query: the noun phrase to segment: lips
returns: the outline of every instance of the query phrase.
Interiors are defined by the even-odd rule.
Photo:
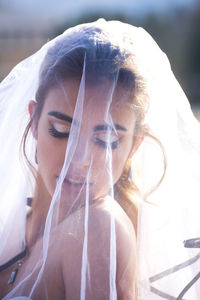
[[[82,185],[86,182],[85,181],[77,179],[69,178],[65,178],[64,181],[65,182],[76,185]]]
[[[68,176],[63,180],[63,184],[68,184],[77,186],[81,186],[85,184],[86,184],[87,180],[86,177],[72,177]],[[58,175],[56,180],[58,181],[59,177]],[[89,183],[90,187],[92,184],[93,183]]]

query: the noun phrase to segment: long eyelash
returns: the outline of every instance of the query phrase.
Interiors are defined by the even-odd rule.
[[[56,130],[53,126],[52,124],[51,126],[48,130],[51,135],[56,138],[68,138],[69,137],[69,133],[62,133]]]
[[[100,139],[96,138],[96,143],[100,146],[104,148],[108,148],[108,145],[110,145],[112,150],[116,149],[117,147],[118,149],[119,141],[120,140],[114,141],[116,142],[109,143],[105,142]]]

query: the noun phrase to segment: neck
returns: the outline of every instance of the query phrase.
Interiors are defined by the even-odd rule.
[[[36,180],[36,185],[32,206],[32,211],[27,221],[26,238],[28,248],[30,249],[41,236],[43,235],[45,223],[50,204],[51,200],[51,196],[50,195],[47,191],[45,186],[39,174],[38,173]]]

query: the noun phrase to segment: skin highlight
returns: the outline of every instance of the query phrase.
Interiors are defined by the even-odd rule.
[[[36,183],[31,216],[27,219],[26,230],[26,240],[29,252],[20,270],[16,281],[12,287],[5,287],[5,279],[2,283],[2,296],[13,288],[37,267],[31,279],[25,282],[23,289],[24,293],[28,296],[33,282],[37,277],[37,271],[41,266],[39,260],[42,249],[42,241],[46,219],[55,189],[63,164],[70,130],[79,130],[79,137],[76,150],[64,182],[61,197],[58,223],[52,226],[47,258],[42,278],[33,299],[43,299],[47,295],[49,299],[78,299],[80,295],[81,277],[81,266],[84,234],[83,230],[85,209],[79,202],[73,211],[69,211],[80,188],[79,200],[85,199],[86,191],[83,183],[91,167],[91,173],[88,179],[90,186],[90,215],[88,249],[88,255],[90,263],[91,287],[87,287],[86,300],[109,299],[109,286],[110,212],[112,212],[116,228],[117,271],[116,280],[118,300],[136,300],[137,265],[136,258],[136,239],[137,205],[128,195],[127,190],[136,195],[138,190],[135,184],[128,181],[131,159],[144,139],[144,132],[142,124],[146,109],[145,89],[141,89],[139,76],[128,61],[129,53],[122,53],[116,46],[110,47],[109,43],[93,45],[87,45],[86,49],[78,48],[68,55],[68,51],[62,58],[57,60],[59,47],[59,42],[47,55],[41,69],[39,85],[36,95],[36,102],[31,101],[29,105],[30,121],[25,132],[24,147],[30,129],[37,142],[37,154],[38,168],[35,173]],[[74,118],[75,105],[79,106],[78,95],[85,57],[87,56],[85,93],[83,111],[81,120]],[[107,147],[111,150],[115,202],[113,207],[110,211],[108,192],[110,187],[108,181],[110,174],[104,166]],[[112,104],[110,97],[114,82],[115,86]],[[61,50],[68,47],[63,40]],[[97,58],[95,68],[93,68],[93,57]],[[112,126],[108,121],[109,114],[113,121]],[[111,137],[111,144],[107,144],[107,136]],[[6,270],[5,278],[11,270]],[[78,219],[78,226],[73,226]],[[136,111],[137,106],[142,109]]]

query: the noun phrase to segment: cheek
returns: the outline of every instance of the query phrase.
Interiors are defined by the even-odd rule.
[[[128,159],[132,146],[131,138],[123,142],[117,149],[113,150],[112,149],[112,154],[110,155],[110,159],[112,159],[112,163],[109,162],[109,159],[106,158],[106,151],[103,150],[98,152],[98,153],[93,160],[92,177],[94,178],[98,185],[104,185],[108,186],[112,179],[112,184],[115,184],[118,180],[122,174],[124,168]]]
[[[48,133],[45,135],[38,135],[37,149],[38,171],[40,174],[50,194],[52,194],[54,191],[56,184],[56,178],[60,173],[64,160],[66,145],[66,143],[61,143],[54,138],[52,138]]]
[[[113,157],[113,164],[112,168],[113,174],[113,182],[114,184],[118,181],[121,176],[123,172],[123,170],[127,160],[127,157],[125,156],[122,157],[118,155],[117,155]]]
[[[129,137],[131,138],[125,140],[123,144],[119,147],[116,152],[114,150],[113,153],[112,167],[113,169],[113,180],[115,184],[118,181],[122,174],[132,149],[132,137]]]

